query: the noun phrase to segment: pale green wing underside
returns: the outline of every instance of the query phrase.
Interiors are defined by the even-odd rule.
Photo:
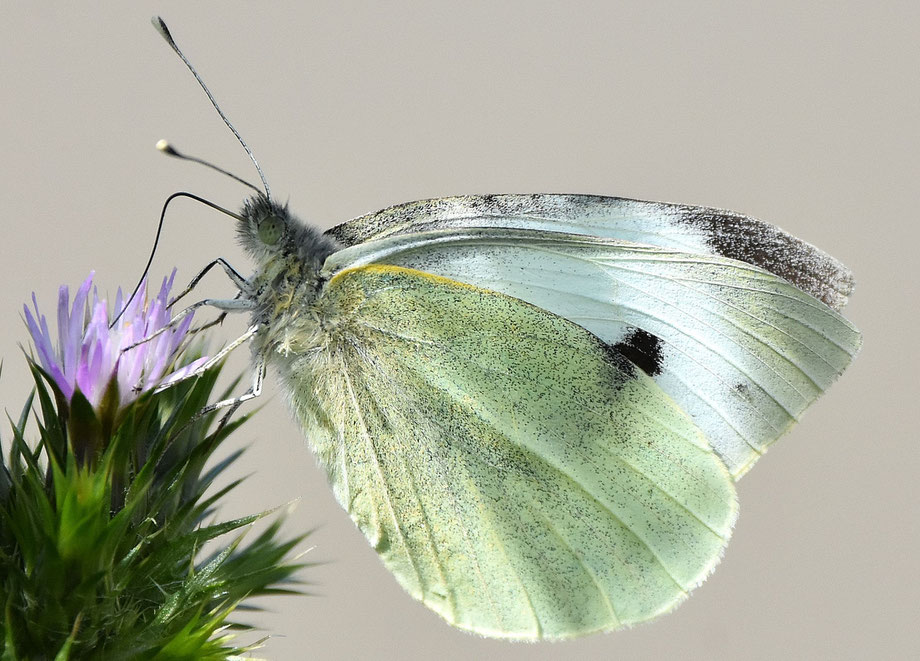
[[[521,639],[566,638],[647,620],[671,609],[713,569],[726,543],[737,511],[732,478],[696,426],[652,380],[582,327],[512,297],[407,269],[374,265],[340,272],[326,286],[315,307],[326,331],[319,348],[293,361],[279,361],[297,412],[340,501],[405,589],[456,626],[485,635]]]
[[[392,264],[422,270],[517,297],[581,325],[607,343],[622,348],[638,328],[658,339],[653,371],[655,381],[696,423],[736,478],[742,475],[758,458],[848,366],[860,345],[860,333],[840,314],[783,279],[747,263],[712,255],[691,254],[596,237],[505,228],[446,230],[399,235],[346,248],[327,258],[326,273],[371,262]]]

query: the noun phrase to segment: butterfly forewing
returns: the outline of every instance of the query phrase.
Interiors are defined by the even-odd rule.
[[[594,195],[564,194],[502,194],[457,196],[416,201],[397,205],[353,219],[328,230],[327,234],[346,246],[394,235],[441,229],[459,230],[481,227],[525,229],[558,232],[622,240],[693,254],[724,256],[760,267],[783,278],[835,309],[842,309],[854,285],[853,276],[845,266],[828,254],[770,224],[734,211],[706,207]]]
[[[441,230],[394,236],[349,247],[331,256],[325,266],[329,273],[358,263],[379,262],[414,268],[511,295],[577,323],[634,360],[693,418],[735,477],[742,475],[756,460],[848,366],[860,343],[860,334],[840,314],[778,276],[744,262],[712,255],[692,254],[596,237],[508,228]]]
[[[410,269],[374,265],[342,271],[327,284],[315,308],[326,330],[315,352],[280,366],[295,408],[341,502],[404,587],[452,623],[480,634],[524,639],[564,638],[646,620],[670,609],[709,573],[727,542],[737,507],[731,477],[698,428],[650,378],[590,332],[556,315],[509,296]]]

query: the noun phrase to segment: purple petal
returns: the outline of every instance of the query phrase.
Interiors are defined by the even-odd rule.
[[[27,305],[23,305],[28,330],[39,353],[40,359],[44,365],[52,352],[53,348],[49,340],[42,331],[29,309]]]
[[[76,384],[94,407],[98,404],[101,397],[101,392],[111,372],[105,373],[102,367],[104,357],[102,343],[98,340],[87,348],[87,359],[80,361],[76,378]]]
[[[123,306],[122,300],[123,296],[121,288],[119,287],[116,292],[116,296],[113,310],[113,314],[118,315],[118,314]]]
[[[39,361],[44,369],[68,398],[72,395],[72,388],[60,367],[55,357],[53,347],[45,318],[40,316],[41,329],[26,305],[24,307],[27,325],[38,353]],[[36,313],[38,315],[37,304],[33,293],[33,302],[36,308]]]
[[[58,352],[62,359],[64,371],[67,372],[69,366],[74,364],[74,360],[73,343],[70,341],[72,322],[69,311],[69,288],[65,285],[59,288],[57,315],[58,317]]]
[[[68,326],[67,343],[62,349],[64,361],[65,372],[73,372],[73,361],[79,352],[85,322],[87,298],[95,272],[91,272],[78,289],[74,297],[72,312],[68,317]],[[59,326],[63,325],[59,315]]]
[[[136,344],[168,324],[170,320],[168,305],[169,293],[177,273],[174,268],[169,277],[163,279],[159,292],[154,298],[150,298],[145,277],[136,297],[129,301],[115,326],[109,329],[109,315],[105,301],[99,299],[97,290],[92,286],[93,272],[79,287],[71,305],[68,287],[60,287],[58,299],[58,346],[54,346],[45,316],[41,316],[34,293],[32,299],[34,312],[24,305],[25,321],[34,343],[40,364],[68,398],[72,396],[75,386],[79,388],[91,403],[96,407],[113,374],[117,380],[123,405],[135,399],[139,390],[147,390],[161,383],[172,383],[192,373],[208,360],[205,356],[169,374],[163,375],[173,363],[192,322],[191,314],[175,327],[148,342]],[[116,292],[114,314],[121,312],[123,297],[121,289]],[[123,349],[138,344],[129,350]]]

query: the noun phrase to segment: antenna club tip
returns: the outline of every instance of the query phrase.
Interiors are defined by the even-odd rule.
[[[164,139],[160,139],[156,144],[156,149],[168,155],[175,156],[179,156],[179,154],[168,141]]]
[[[151,18],[151,22],[153,26],[167,42],[171,47],[176,48],[175,42],[164,20],[160,16],[156,15]]]
[[[255,158],[251,150],[239,133],[223,112],[201,77],[173,39],[164,21],[158,16],[154,16],[152,22],[154,26],[184,63],[205,93],[215,110],[228,128],[234,135],[247,154],[258,173],[263,184],[265,198],[270,199],[270,190],[264,173]],[[162,140],[156,147],[165,153],[196,162],[203,163],[200,159],[190,158],[178,153]],[[255,187],[233,175],[229,175],[242,183],[255,189]],[[205,163],[211,167],[226,174],[228,173],[212,165]],[[261,196],[261,191],[256,190]]]

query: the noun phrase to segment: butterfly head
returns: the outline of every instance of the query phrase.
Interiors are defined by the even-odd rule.
[[[266,264],[277,261],[297,260],[307,267],[320,268],[326,257],[338,248],[334,240],[324,235],[316,228],[306,225],[292,214],[287,208],[261,195],[255,195],[245,201],[241,213],[241,219],[238,224],[238,232],[242,245],[258,264]]]

